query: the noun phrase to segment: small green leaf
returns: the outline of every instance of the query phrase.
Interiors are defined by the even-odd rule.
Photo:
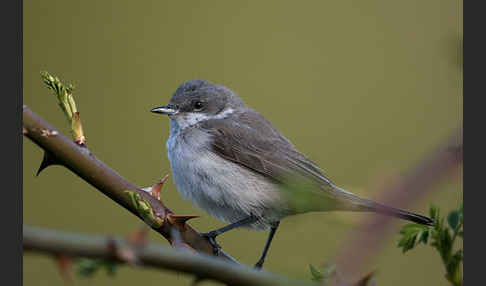
[[[440,210],[439,208],[433,205],[431,205],[429,212],[431,218],[435,220],[433,221],[439,222]]]
[[[149,225],[157,228],[161,227],[164,222],[163,218],[155,215],[152,207],[149,202],[145,200],[137,193],[133,191],[125,190],[124,192],[128,197],[133,206],[137,211],[142,219]]]
[[[462,286],[462,269],[463,253],[461,248],[454,252],[454,240],[457,236],[463,237],[463,203],[457,210],[451,211],[447,216],[441,217],[439,208],[432,205],[429,210],[430,216],[435,222],[433,228],[420,228],[413,224],[405,225],[400,232],[402,236],[399,241],[398,246],[405,252],[421,242],[425,244],[430,240],[430,245],[436,249],[439,253],[446,270],[446,278],[454,286]]]
[[[459,213],[459,220],[462,225],[463,222],[464,215],[463,212],[463,205],[462,203],[458,211]]]
[[[450,212],[447,219],[448,221],[448,223],[452,230],[455,230],[457,228],[459,221],[460,214],[459,211],[453,211],[451,212]]]
[[[424,231],[423,230],[423,234],[421,240],[422,243],[427,244],[429,235],[429,231],[428,229]]]
[[[88,277],[93,276],[97,271],[100,267],[101,261],[98,259],[80,258],[78,261],[78,272],[81,276]]]
[[[314,266],[311,264],[309,264],[310,271],[312,276],[312,280],[314,281],[318,281],[318,282],[323,280],[324,276],[324,274]]]
[[[422,242],[422,243],[426,244],[428,240],[429,234],[429,230],[427,226],[412,223],[404,225],[400,231],[402,235],[401,239],[399,240],[398,247],[401,247],[403,253],[413,248],[418,244]]]
[[[108,276],[113,276],[115,275],[118,268],[119,264],[113,261],[105,261],[104,265]]]
[[[119,264],[117,262],[110,260],[102,259],[82,258],[78,258],[78,274],[85,277],[91,277],[102,268],[104,268],[109,276],[115,276],[117,268]]]

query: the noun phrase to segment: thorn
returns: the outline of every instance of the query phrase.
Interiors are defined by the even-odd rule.
[[[151,194],[153,197],[160,201],[160,193],[162,188],[169,176],[169,174],[168,174],[164,176],[160,181],[149,187],[141,188],[144,191]]]
[[[148,234],[149,228],[144,224],[137,230],[130,234],[127,238],[127,242],[131,245],[136,248],[141,248],[145,246],[147,244],[148,240]]]
[[[73,263],[71,258],[70,257],[63,254],[60,254],[56,256],[56,263],[60,274],[62,278],[66,284],[70,284],[72,281],[72,277],[71,273],[72,265]]]
[[[169,174],[166,174],[160,181],[152,186],[150,192],[152,196],[156,198],[156,199],[160,201],[160,196],[161,190],[163,186],[167,180],[169,176]]]
[[[167,219],[169,223],[177,227],[178,227],[179,231],[185,231],[186,229],[186,222],[191,219],[200,217],[196,215],[177,215],[170,213],[168,214],[167,215]]]
[[[366,275],[354,284],[354,286],[374,286],[376,285],[372,279],[375,274],[375,271],[372,271]]]
[[[171,213],[167,215],[168,219],[171,224],[184,223],[191,219],[195,218],[199,218],[199,216],[197,215],[176,215]]]
[[[54,165],[58,165],[58,164],[54,158],[49,152],[45,151],[44,154],[42,161],[38,170],[37,169],[36,177],[45,169],[50,166]]]

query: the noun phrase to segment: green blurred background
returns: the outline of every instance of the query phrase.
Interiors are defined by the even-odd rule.
[[[96,1],[24,0],[24,103],[67,135],[68,125],[54,98],[41,82],[39,72],[44,69],[77,86],[75,94],[90,149],[104,162],[140,186],[150,185],[170,171],[165,145],[169,132],[168,119],[148,112],[153,107],[167,103],[172,93],[185,80],[203,78],[232,88],[251,106],[257,109],[313,160],[319,164],[335,183],[364,196],[373,197],[383,181],[403,173],[462,123],[462,1],[453,0],[407,1],[349,1]],[[125,235],[139,227],[141,222],[66,169],[57,166],[48,168],[37,179],[34,175],[42,158],[42,151],[27,139],[24,139],[23,223],[72,231]],[[366,214],[335,213],[308,213],[284,220],[273,243],[265,268],[273,272],[301,278],[310,278],[308,264],[320,265],[332,259],[341,243]],[[429,247],[421,247],[404,255],[396,247],[398,233],[390,238],[369,269],[378,269],[376,280],[379,285],[446,285],[445,273],[438,254]],[[193,278],[172,272],[122,267],[114,279],[102,273],[93,278],[75,277],[74,285],[133,285],[142,281],[147,285],[188,285]],[[227,251],[244,263],[253,264],[257,259],[266,238],[265,233],[236,230],[220,237],[219,241]],[[64,285],[51,258],[25,253],[24,258],[24,285]],[[431,201],[446,211],[456,207],[462,199],[462,183],[458,174],[440,185],[410,209],[426,214]],[[163,198],[172,209],[182,214],[198,214],[202,217],[190,223],[199,230],[206,231],[224,225],[180,198],[171,180],[163,190]],[[151,240],[168,246],[164,239],[151,232]]]

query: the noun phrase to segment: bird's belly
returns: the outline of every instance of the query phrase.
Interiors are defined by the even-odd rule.
[[[234,163],[224,159],[204,148],[192,148],[178,144],[169,149],[168,153],[174,180],[178,190],[184,199],[189,200],[212,215],[231,224],[250,215],[260,217],[260,223],[252,226],[258,228],[266,228],[269,222],[279,220],[281,216],[279,203],[280,199],[279,193],[276,185],[264,177]]]

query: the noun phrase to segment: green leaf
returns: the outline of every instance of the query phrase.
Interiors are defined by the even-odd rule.
[[[447,276],[446,274],[447,279],[453,283],[453,285],[461,285],[462,283],[462,277],[461,273],[460,264],[462,262],[463,256],[462,250],[460,249],[451,257],[447,263],[446,267],[447,271]]]
[[[429,235],[429,231],[428,229],[424,231],[423,231],[421,239],[420,243],[421,242],[425,244],[427,244]]]
[[[318,282],[323,280],[324,276],[324,274],[314,266],[311,264],[309,264],[310,271],[312,276],[312,280],[314,281],[318,281]]]
[[[59,79],[60,78],[50,75],[47,71],[43,71],[40,73],[43,81],[47,88],[53,90],[58,100],[59,105],[65,114],[69,122],[71,122],[73,115],[77,110],[72,94],[74,87],[71,83],[66,88],[63,84]]]
[[[458,211],[459,213],[459,220],[462,225],[463,223],[463,216],[464,218],[463,209],[463,205],[462,203]]]
[[[433,221],[436,221],[436,223],[439,221],[440,211],[441,210],[437,207],[433,205],[431,205],[429,212],[431,218],[435,220]]]
[[[98,259],[80,258],[78,261],[78,273],[82,276],[89,277],[94,275],[100,267],[101,262],[102,261]]]
[[[459,219],[460,215],[459,211],[454,211],[450,212],[447,219],[448,221],[448,223],[452,230],[456,230],[457,227],[459,223]]]
[[[80,258],[78,260],[78,274],[85,277],[92,277],[97,272],[104,267],[109,276],[115,276],[117,268],[119,264],[116,262],[111,260],[103,259]]]
[[[116,274],[116,270],[118,269],[119,264],[113,261],[106,261],[104,265],[108,276],[114,276]]]
[[[402,236],[398,243],[398,247],[401,247],[403,253],[413,248],[418,244],[422,242],[422,243],[426,244],[428,240],[429,234],[429,230],[427,226],[412,223],[406,225],[399,231]]]
[[[454,286],[462,286],[462,279],[463,275],[462,270],[463,253],[462,249],[456,250],[453,249],[456,235],[463,237],[463,204],[456,210],[452,211],[445,217],[441,217],[439,208],[432,205],[429,210],[430,216],[435,222],[433,228],[428,228],[423,226],[412,224],[405,225],[400,231],[401,237],[397,246],[403,248],[403,253],[421,243],[427,244],[427,240],[431,240],[430,245],[436,249],[439,253],[446,270],[446,279]],[[447,218],[447,224],[445,221]]]

